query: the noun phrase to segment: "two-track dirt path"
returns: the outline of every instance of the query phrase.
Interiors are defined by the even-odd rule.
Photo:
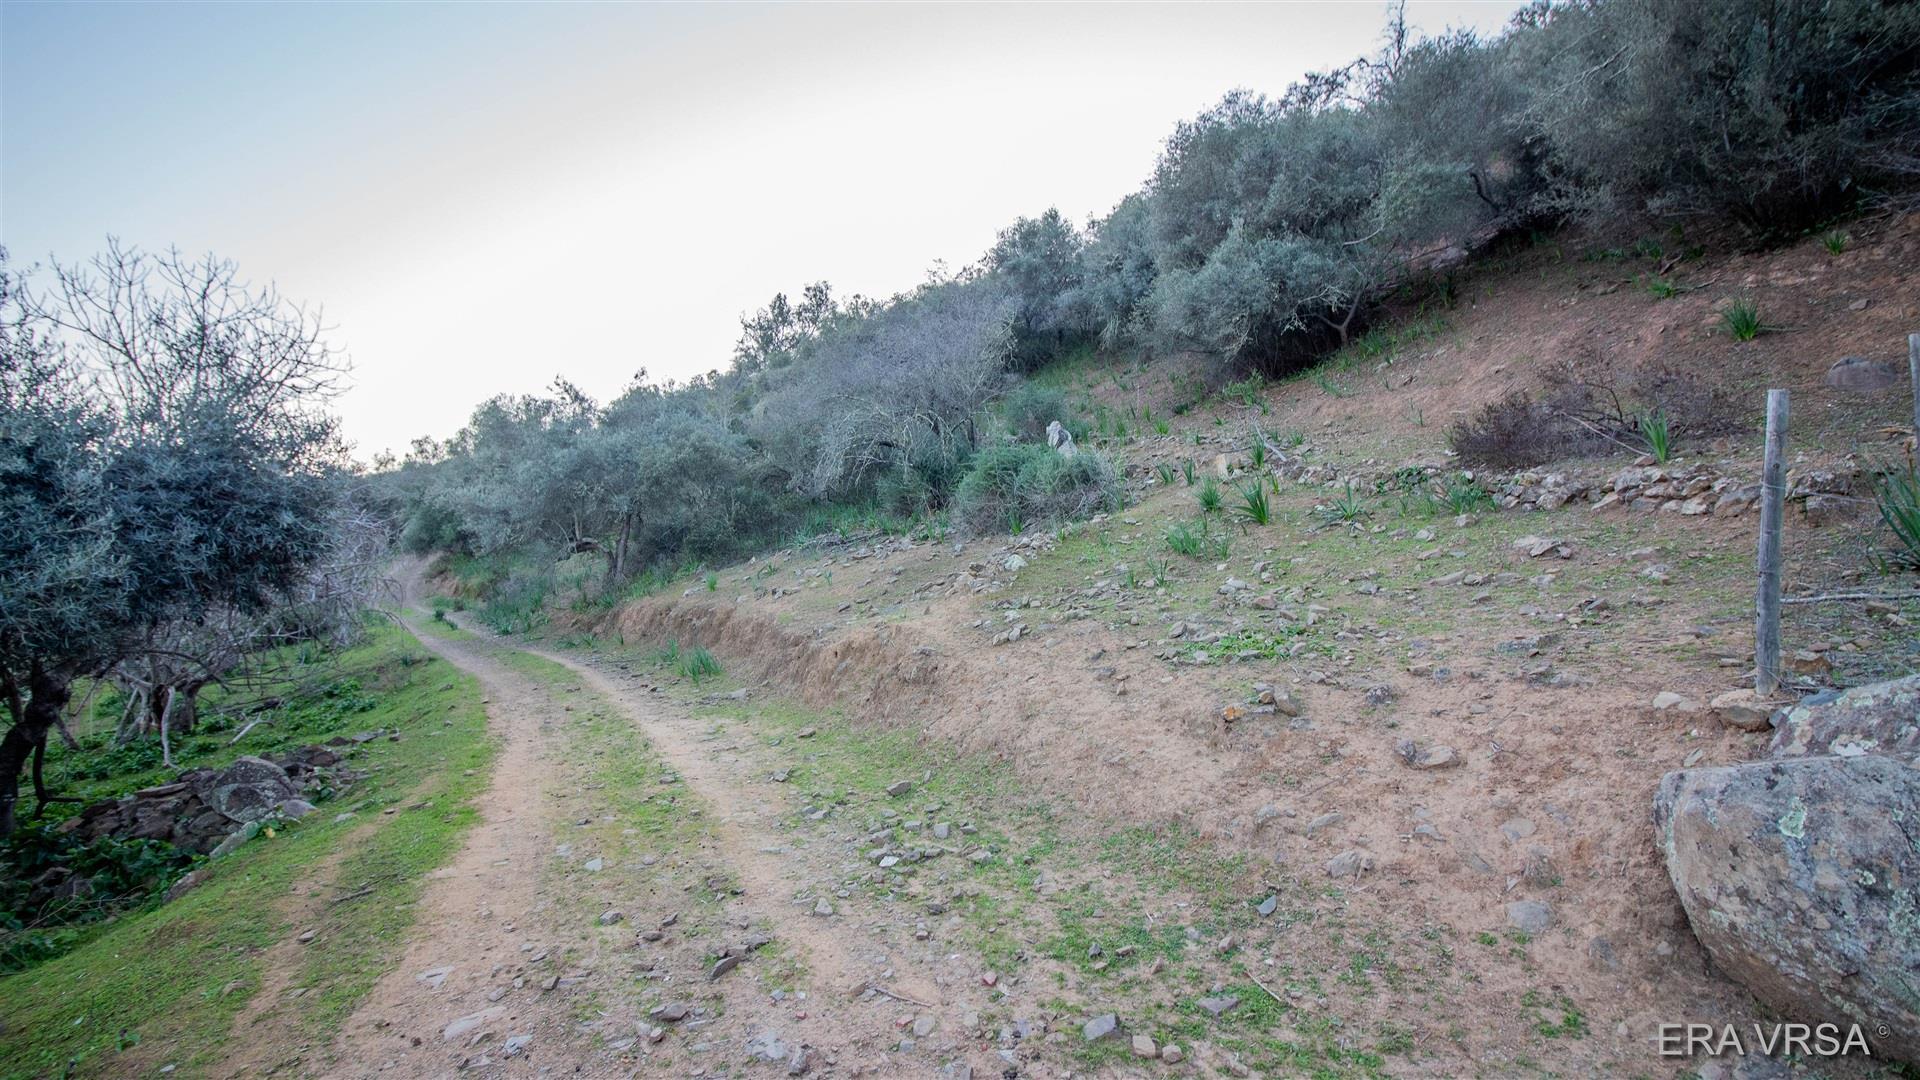
[[[795,813],[784,790],[769,783],[765,748],[727,739],[643,678],[486,635],[446,633],[411,607],[403,617],[424,646],[482,682],[491,732],[502,742],[489,785],[476,804],[482,818],[453,860],[428,882],[402,956],[345,1022],[332,1048],[306,1054],[298,1070],[345,1077],[450,1075],[684,1075],[803,1067],[814,1076],[929,1075],[979,1053],[958,1040],[959,1017],[986,1004],[977,980],[959,976],[928,951],[899,948],[898,920],[860,912],[861,898],[830,890],[857,870],[858,856],[845,845],[800,842],[781,824]],[[677,854],[580,862],[590,824],[633,834],[601,806],[590,755],[578,754],[577,724],[611,715],[637,751],[664,764],[678,780],[657,795],[702,824]],[[789,989],[763,984],[752,955],[740,969],[710,980],[711,965],[727,941],[771,937]],[[923,1039],[911,1058],[898,1052],[907,1025],[922,1016],[957,1036]],[[699,1007],[678,1024],[652,1011],[681,1001]],[[541,655],[566,671],[533,672],[515,653]],[[706,909],[696,899],[718,876],[730,883]],[[608,925],[602,908],[622,915]]]

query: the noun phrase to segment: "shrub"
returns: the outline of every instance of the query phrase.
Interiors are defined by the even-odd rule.
[[[1839,230],[1829,230],[1821,235],[1820,239],[1823,246],[1829,254],[1837,256],[1845,252],[1850,242],[1850,236],[1847,232]]]
[[[1662,0],[1610,0],[1600,3],[1540,5],[1521,16],[1526,29],[1514,44],[1534,60],[1529,124],[1536,126],[1568,201],[1578,210],[1734,220],[1756,231],[1778,233],[1800,228],[1845,209],[1861,198],[1912,182],[1917,166],[1911,148],[1920,141],[1920,49],[1920,7],[1877,0],[1726,0],[1706,5]]]
[[[975,457],[973,470],[959,483],[954,502],[955,515],[963,526],[977,533],[1000,531],[1017,522],[1022,529],[1035,524],[1053,524],[1082,518],[1099,511],[1119,509],[1122,490],[1115,468],[1105,455],[1084,448],[1068,458],[1045,446],[1022,444],[987,448]]]
[[[1469,465],[1497,468],[1523,468],[1567,458],[1654,445],[1656,436],[1667,453],[1680,437],[1707,438],[1738,429],[1744,416],[1730,393],[1669,365],[1637,373],[1618,386],[1574,379],[1565,368],[1551,372],[1540,399],[1521,391],[1483,407],[1471,419],[1454,424],[1448,435],[1449,446]]]
[[[1060,421],[1079,440],[1086,432],[1084,423],[1071,418],[1065,394],[1056,388],[1024,380],[1016,386],[1002,399],[1001,412],[1008,429],[1017,440],[1024,442],[1044,442],[1047,426],[1054,421]]]
[[[1538,464],[1566,454],[1569,449],[1563,437],[1567,424],[1525,391],[1517,391],[1484,406],[1469,419],[1457,422],[1448,433],[1448,445],[1463,461],[1477,466],[1499,468],[1522,468]]]
[[[554,583],[551,572],[516,568],[507,577],[485,600],[476,612],[480,620],[496,633],[507,635],[528,632],[546,623],[545,603]]]
[[[20,826],[0,847],[0,973],[18,971],[53,957],[73,942],[71,936],[53,932],[55,928],[98,921],[169,886],[200,860],[196,854],[161,841],[122,839],[109,836],[88,842],[60,830],[56,823],[31,821]],[[50,873],[85,883],[81,888],[55,888],[51,883],[35,885]]]

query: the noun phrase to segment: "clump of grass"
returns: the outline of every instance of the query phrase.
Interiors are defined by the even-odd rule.
[[[1174,552],[1193,558],[1212,557],[1225,558],[1229,551],[1230,543],[1227,537],[1213,533],[1207,520],[1202,518],[1197,528],[1185,522],[1179,522],[1170,527],[1165,538],[1168,548]]]
[[[1639,431],[1656,463],[1665,464],[1669,461],[1672,451],[1672,432],[1669,420],[1662,410],[1655,409],[1640,413],[1636,419]]]
[[[1234,507],[1234,513],[1252,525],[1264,526],[1270,523],[1272,515],[1269,501],[1266,491],[1256,482],[1241,491],[1241,503]]]
[[[1652,277],[1645,282],[1645,288],[1656,299],[1671,299],[1681,294],[1684,290],[1678,284],[1667,278],[1661,277]]]
[[[1218,487],[1212,478],[1208,476],[1201,486],[1196,496],[1200,508],[1204,514],[1212,514],[1220,510],[1222,505],[1222,497]]]
[[[1445,491],[1445,502],[1456,515],[1471,513],[1480,510],[1493,508],[1493,496],[1476,480],[1468,478],[1465,474],[1456,473],[1447,480]]]
[[[1821,234],[1820,239],[1821,244],[1829,254],[1837,256],[1843,253],[1849,245],[1851,237],[1847,232],[1835,229],[1827,231]]]
[[[1193,459],[1187,459],[1182,464],[1181,470],[1186,486],[1193,486],[1196,480],[1196,467]]]
[[[1347,397],[1350,393],[1348,389],[1333,379],[1327,371],[1317,368],[1312,374],[1312,380],[1323,392],[1332,397],[1337,398]]]
[[[704,679],[715,678],[722,674],[721,666],[708,650],[703,647],[696,646],[680,653],[675,666],[675,671],[683,677],[687,678],[697,685]]]
[[[1268,451],[1265,438],[1256,430],[1254,440],[1249,450],[1249,461],[1252,468],[1257,471],[1263,471],[1267,466]]]
[[[1743,342],[1753,340],[1762,334],[1774,328],[1763,323],[1757,303],[1750,298],[1743,297],[1732,302],[1721,314],[1721,326],[1734,340]]]
[[[704,576],[704,583],[707,591],[712,592],[717,591],[719,580],[718,573],[709,570]]]

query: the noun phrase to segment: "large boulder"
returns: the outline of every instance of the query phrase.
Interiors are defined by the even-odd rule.
[[[1783,713],[1770,745],[1770,756],[1777,759],[1831,754],[1848,757],[1869,754],[1889,755],[1910,766],[1920,767],[1920,673],[1893,680],[1811,696]]]
[[[1674,772],[1664,778],[1655,802],[1655,821],[1670,875],[1695,934],[1717,967],[1791,1021],[1861,1025],[1876,1054],[1920,1061],[1920,772],[1883,755],[1797,758]]]
[[[263,758],[243,755],[208,781],[204,797],[208,804],[234,821],[243,823],[256,821],[269,816],[280,802],[297,794],[297,789],[282,767]]]
[[[1907,371],[1893,363],[1856,356],[1846,356],[1832,364],[1825,378],[1826,385],[1836,389],[1857,392],[1882,392],[1901,386],[1907,381]]]

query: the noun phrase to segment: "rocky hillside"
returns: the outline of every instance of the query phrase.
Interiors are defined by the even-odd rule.
[[[1707,959],[1675,891],[1651,812],[1664,775],[1765,757],[1768,723],[1713,699],[1750,683],[1758,399],[1769,385],[1794,391],[1787,593],[1884,593],[1895,598],[1789,604],[1785,634],[1797,695],[1913,670],[1919,645],[1912,574],[1887,568],[1867,470],[1904,452],[1905,387],[1827,379],[1844,357],[1893,362],[1919,318],[1920,221],[1862,222],[1842,255],[1809,242],[1775,254],[1692,258],[1533,248],[1461,282],[1454,308],[1385,325],[1318,375],[1199,396],[1181,364],[1085,365],[1042,374],[1093,415],[1133,418],[1087,438],[1124,458],[1132,494],[1125,511],[1048,533],[963,538],[857,535],[777,552],[570,624],[605,641],[704,647],[767,689],[846,712],[859,724],[994,757],[1029,787],[1069,800],[1089,843],[1128,825],[1192,830],[1216,849],[1244,856],[1311,914],[1240,945],[1296,970],[1352,973],[1316,986],[1313,1006],[1361,1024],[1408,1016],[1430,1068],[1643,1070],[1658,1022],[1745,1022],[1766,1010]],[[1562,367],[1595,384],[1675,368],[1742,403],[1742,423],[1708,439],[1681,434],[1665,463],[1625,449],[1508,471],[1466,469],[1447,455],[1447,426],[1513,390],[1541,390]],[[1719,332],[1719,309],[1751,297],[1773,329],[1743,343]],[[1310,929],[1332,914],[1370,943],[1361,954]],[[1678,290],[1664,299],[1643,285],[1656,272]]]

